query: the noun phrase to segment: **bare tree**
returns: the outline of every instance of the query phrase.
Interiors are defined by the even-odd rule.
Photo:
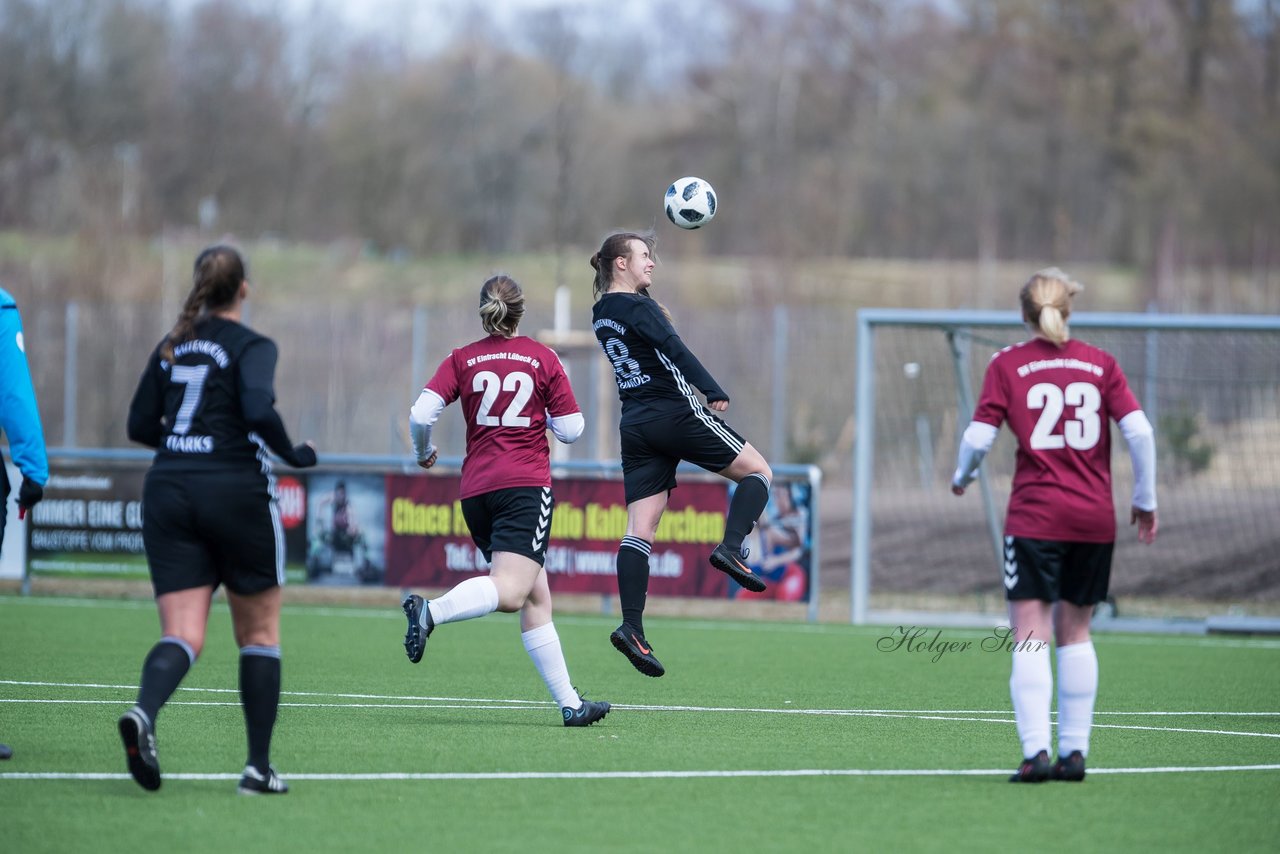
[[[1168,0],[1181,29],[1185,54],[1184,65],[1184,90],[1187,103],[1193,107],[1198,105],[1202,99],[1205,83],[1205,70],[1210,54],[1214,27],[1215,7],[1219,5],[1218,0]]]
[[[753,253],[787,261],[809,255],[979,259],[988,281],[1001,259],[1110,260],[1148,271],[1150,300],[1171,307],[1185,303],[1181,270],[1190,265],[1275,267],[1280,224],[1280,0],[920,0],[707,0],[693,5],[673,0],[605,7],[568,0],[516,17],[480,0],[452,4],[428,21],[409,0],[394,4],[382,30],[358,35],[340,23],[337,0],[314,0],[305,19],[282,6],[239,0],[0,0],[0,227],[86,233],[100,247],[121,229],[142,233],[203,224],[240,233],[361,241],[378,249],[430,253],[503,253],[552,247],[562,259],[611,227],[655,224],[661,191],[679,174],[701,174],[715,182],[724,202],[718,226],[679,246],[714,253]],[[777,288],[765,280],[752,293],[768,302]],[[556,280],[572,275],[563,259]]]

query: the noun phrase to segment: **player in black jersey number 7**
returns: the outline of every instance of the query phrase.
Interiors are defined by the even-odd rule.
[[[248,739],[248,759],[238,790],[245,794],[279,794],[288,788],[270,765],[269,750],[279,702],[281,675],[279,624],[284,546],[267,447],[293,467],[314,466],[317,458],[312,444],[293,445],[274,406],[275,343],[241,324],[242,305],[249,292],[243,258],[229,246],[214,246],[203,251],[195,261],[194,284],[176,324],[151,354],[129,408],[128,438],[157,450],[143,489],[143,539],[160,617],[162,637],[145,658],[137,703],[117,721],[130,773],[143,788],[154,791],[162,785],[156,750],[155,718],[202,651],[213,592],[225,584],[240,658],[240,692]]]
[[[627,530],[618,550],[617,572],[623,623],[611,636],[611,642],[643,674],[657,678],[666,672],[644,636],[642,620],[649,577],[649,554],[681,459],[738,483],[729,506],[723,541],[709,554],[710,563],[749,591],[763,591],[766,585],[747,565],[741,543],[767,505],[772,472],[762,455],[717,415],[728,410],[729,397],[678,336],[665,309],[648,295],[655,263],[653,235],[622,232],[610,235],[589,261],[595,270],[593,324],[596,337],[614,369],[622,406],[620,425],[621,451],[628,516]],[[706,398],[706,406],[697,397],[698,391]]]

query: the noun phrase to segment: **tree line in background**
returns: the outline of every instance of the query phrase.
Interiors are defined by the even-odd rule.
[[[711,0],[633,4],[563,3],[507,17],[479,1],[437,21],[430,49],[413,44],[433,13],[396,3],[384,34],[357,31],[320,0],[305,15],[237,0],[0,0],[0,229],[147,235],[191,226],[294,240],[361,239],[381,251],[417,254],[516,252],[592,245],[611,228],[652,226],[666,185],[681,174],[699,174],[716,184],[724,204],[718,221],[698,237],[707,252],[788,258],[841,256],[1113,263],[1143,270],[1151,303],[1161,305],[1163,283],[1185,266],[1242,268],[1273,289],[1280,257],[1280,0]]]

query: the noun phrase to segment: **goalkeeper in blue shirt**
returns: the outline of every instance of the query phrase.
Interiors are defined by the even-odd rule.
[[[31,377],[26,358],[20,314],[14,299],[7,291],[0,289],[0,426],[7,438],[13,462],[23,476],[18,492],[19,518],[43,497],[43,488],[49,477],[47,455]],[[11,486],[6,465],[0,463],[0,544],[2,548]],[[13,754],[7,745],[0,744],[0,759],[8,759]]]

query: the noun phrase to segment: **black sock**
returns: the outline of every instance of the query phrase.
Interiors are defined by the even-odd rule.
[[[141,677],[141,683],[136,705],[147,715],[153,726],[160,709],[172,695],[194,662],[194,655],[190,646],[176,638],[164,637],[153,646],[144,662]]]
[[[240,692],[248,739],[248,764],[264,774],[268,773],[271,737],[277,716],[281,686],[281,663],[279,646],[247,646],[241,649],[240,664]]]
[[[652,544],[635,536],[624,536],[619,547],[617,562],[617,573],[620,603],[623,620],[643,635],[642,615],[645,605],[649,575],[649,556]]]
[[[739,553],[743,541],[766,507],[769,496],[769,482],[762,474],[752,474],[742,479],[733,493],[729,506],[723,543],[732,552]]]

